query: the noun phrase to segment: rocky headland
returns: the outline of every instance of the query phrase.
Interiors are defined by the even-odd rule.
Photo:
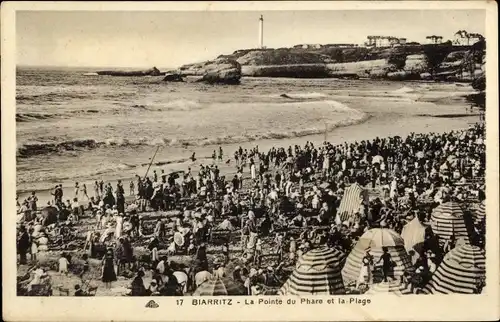
[[[296,46],[292,48],[238,50],[228,55],[221,55],[214,60],[200,63],[184,65],[179,68],[178,73],[183,76],[201,76],[203,81],[210,83],[216,83],[237,84],[241,76],[250,77],[281,77],[304,78],[362,78],[396,80],[427,80],[465,82],[470,82],[484,75],[485,49],[485,40],[483,39],[470,46],[461,46],[453,45],[451,41],[440,44],[423,45],[419,44],[412,44],[386,48],[372,48],[357,46],[325,45],[307,46]]]

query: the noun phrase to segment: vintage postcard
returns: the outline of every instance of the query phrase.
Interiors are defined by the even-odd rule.
[[[4,2],[1,9],[2,117],[3,318],[7,321],[150,321],[497,320],[499,316],[498,94],[497,5],[491,1],[378,1],[263,2]]]

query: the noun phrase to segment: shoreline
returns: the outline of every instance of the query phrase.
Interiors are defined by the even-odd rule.
[[[400,114],[370,113],[370,118],[366,121],[358,124],[335,128],[333,131],[327,133],[326,139],[334,144],[372,139],[376,137],[405,136],[413,132],[417,133],[446,132],[465,129],[479,120],[477,115],[441,118],[432,116],[425,116],[407,115],[402,118]],[[240,146],[245,149],[258,146],[260,151],[266,151],[273,147],[295,145],[303,145],[308,141],[317,145],[325,141],[325,134],[316,134],[300,137],[281,139],[270,139],[258,140],[241,143],[220,145],[224,151],[224,160],[216,162],[220,170],[221,175],[234,175],[236,171],[232,157],[235,150]],[[194,163],[189,160],[185,162],[172,163],[162,158],[162,153],[167,156],[169,153],[160,149],[159,153],[148,174],[151,175],[155,169],[160,177],[161,169],[167,173],[180,170],[186,170],[191,167],[193,173],[197,173],[200,164],[212,164],[212,158],[205,158],[197,159]],[[16,189],[20,201],[27,197],[32,191],[36,192],[41,206],[52,200],[51,192],[55,183],[49,187],[47,182],[47,188],[21,189]],[[66,193],[64,198],[72,197],[74,183],[78,181],[80,185],[86,184],[89,197],[93,195],[93,180],[79,180],[74,180],[61,182]],[[134,175],[125,173],[121,175],[103,175],[102,180],[110,183],[115,187],[118,180],[122,180],[127,196],[129,190],[128,183],[134,179]],[[219,145],[211,145],[195,149],[196,155],[210,155],[208,152],[219,147]],[[146,173],[147,165],[134,167],[134,172],[142,176]],[[232,160],[230,165],[226,165],[225,161],[228,157]],[[194,150],[185,150],[186,156]],[[153,166],[158,162],[163,166]],[[250,171],[246,167],[244,173]],[[414,122],[417,117],[419,122]]]

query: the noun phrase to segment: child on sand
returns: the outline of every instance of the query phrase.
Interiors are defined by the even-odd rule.
[[[59,263],[59,267],[58,271],[60,274],[64,274],[67,275],[68,273],[68,267],[69,263],[64,253],[63,253],[59,259],[58,261]]]

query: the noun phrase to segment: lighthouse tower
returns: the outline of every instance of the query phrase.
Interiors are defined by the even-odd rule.
[[[260,48],[264,48],[263,37],[264,39],[264,20],[262,15],[261,14],[259,21],[259,46]]]

